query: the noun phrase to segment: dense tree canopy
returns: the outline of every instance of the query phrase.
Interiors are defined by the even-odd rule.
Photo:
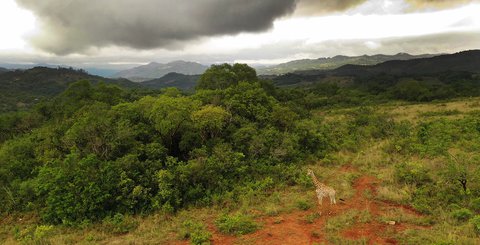
[[[223,64],[221,65],[214,65],[203,74],[200,78],[198,82],[197,89],[224,89],[240,82],[253,82],[257,81],[257,77],[255,69],[252,68],[245,64],[236,64],[232,65],[228,64]]]

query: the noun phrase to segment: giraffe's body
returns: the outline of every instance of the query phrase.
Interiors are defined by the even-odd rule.
[[[316,193],[318,200],[319,204],[322,205],[323,197],[329,197],[330,199],[330,203],[332,204],[336,204],[335,195],[336,195],[336,191],[331,187],[327,186],[324,184],[318,181],[318,180],[312,170],[308,170],[308,175],[310,175],[314,184],[316,188]]]

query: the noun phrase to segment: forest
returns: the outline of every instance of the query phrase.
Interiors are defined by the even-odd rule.
[[[193,93],[173,88],[155,90],[82,80],[70,84],[63,92],[44,98],[25,110],[9,110],[0,115],[0,242],[31,244],[111,243],[120,236],[123,241],[170,244],[180,241],[196,244],[222,243],[222,236],[233,237],[248,244],[263,238],[248,236],[271,226],[288,224],[287,214],[298,214],[309,231],[308,237],[315,243],[358,244],[393,241],[403,244],[480,244],[480,98],[480,77],[467,71],[408,76],[379,74],[373,77],[359,77],[347,84],[328,82],[282,87],[258,76],[253,68],[242,64],[213,65],[200,77]],[[340,208],[317,205],[313,184],[306,170],[311,168],[320,179],[337,190]],[[348,229],[363,225],[378,228],[381,232],[375,235],[367,232],[362,236],[348,236]],[[373,205],[368,208],[346,208],[354,198]],[[385,221],[399,224],[392,229]],[[367,189],[359,189],[368,178]]]

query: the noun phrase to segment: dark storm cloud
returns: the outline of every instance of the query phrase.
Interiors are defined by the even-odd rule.
[[[77,0],[15,0],[22,6],[32,11],[39,21],[39,32],[31,38],[32,44],[39,49],[59,55],[78,53],[88,54],[96,48],[111,46],[120,46],[148,50],[157,48],[180,49],[189,42],[198,38],[241,33],[242,32],[260,32],[271,28],[275,19],[288,15],[295,11],[295,15],[324,15],[329,13],[347,10],[363,3],[368,0],[99,0],[95,1]],[[475,1],[476,0],[406,0],[419,9],[431,6],[447,6]]]
[[[102,47],[110,45],[126,46],[138,49],[146,49],[176,46],[180,43],[201,37],[246,32],[256,32],[265,30],[271,27],[275,19],[290,13],[295,9],[296,0],[174,0],[101,0],[95,1],[73,0],[16,0],[20,5],[34,12],[40,23],[40,33],[32,38],[33,44],[39,48],[57,54],[65,54],[77,52],[84,52],[93,47]]]

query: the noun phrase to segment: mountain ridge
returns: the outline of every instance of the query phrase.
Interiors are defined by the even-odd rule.
[[[153,89],[158,89],[170,87],[175,87],[184,90],[189,91],[194,89],[200,76],[201,75],[189,75],[173,72],[167,74],[160,78],[153,79],[148,81],[140,82],[142,86]]]
[[[372,77],[384,74],[386,75],[401,76],[426,75],[433,75],[448,72],[459,72],[480,73],[480,50],[468,50],[451,54],[447,54],[426,58],[421,58],[409,60],[395,60],[383,62],[375,65],[358,65],[348,64],[332,70],[308,70],[298,71],[281,75],[274,75],[260,76],[266,79],[272,79],[277,86],[296,86],[304,84],[310,84],[328,80],[333,77],[349,77],[351,78]]]
[[[419,58],[427,58],[437,56],[437,54],[427,54],[413,55],[406,53],[398,53],[394,55],[377,54],[375,55],[347,56],[343,55],[338,55],[331,57],[325,57],[314,59],[304,59],[296,60],[272,66],[258,68],[257,71],[260,75],[279,75],[297,71],[308,70],[332,70],[348,64],[361,65],[373,65],[392,60],[409,60]]]
[[[465,72],[480,73],[480,50],[468,50],[450,54],[446,54],[428,58],[421,58],[409,60],[396,60],[388,61],[371,66],[351,65],[345,65],[326,73],[341,75],[350,75],[354,76],[373,75],[384,73],[394,75],[407,75],[430,74],[452,71],[461,72]]]
[[[182,74],[187,75],[198,75],[203,73],[209,67],[196,62],[178,60],[167,63],[163,63],[151,62],[145,65],[140,66],[118,72],[110,77],[115,78],[122,77],[137,82],[142,82],[146,81],[160,78],[168,74],[173,72]]]

